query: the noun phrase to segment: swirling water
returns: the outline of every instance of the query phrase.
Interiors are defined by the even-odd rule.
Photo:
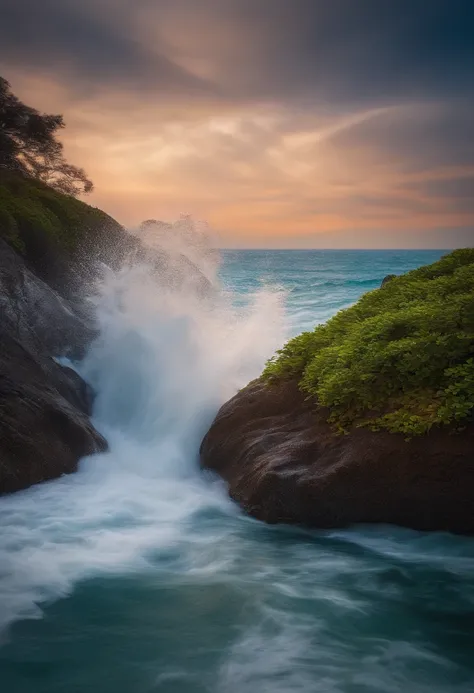
[[[246,517],[228,500],[222,482],[198,470],[198,445],[220,403],[260,371],[266,358],[290,335],[311,327],[379,285],[385,274],[399,273],[437,259],[442,251],[225,251],[212,297],[197,296],[188,288],[157,288],[143,268],[130,268],[106,278],[97,304],[102,333],[79,368],[96,388],[95,422],[110,440],[110,453],[84,460],[78,473],[0,500],[0,626],[4,627],[0,651],[0,687],[7,693],[368,693],[462,693],[474,690],[474,539],[443,534],[424,534],[391,527],[356,527],[341,531],[312,532],[288,527],[269,527]]]

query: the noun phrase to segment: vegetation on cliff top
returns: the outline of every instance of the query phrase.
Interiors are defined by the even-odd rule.
[[[62,194],[42,182],[15,172],[0,170],[0,236],[21,253],[27,252],[31,244],[43,243],[55,243],[64,250],[74,251],[79,244],[87,241],[87,235],[93,236],[106,228],[121,228],[117,222],[104,212],[85,203],[69,195]]]
[[[433,425],[461,425],[474,415],[474,248],[455,251],[434,263],[393,279],[381,288],[365,294],[355,305],[338,313],[326,323],[289,341],[268,363],[263,374],[264,379],[297,378],[303,391],[316,398],[320,404],[330,409],[330,421],[342,430],[361,425],[402,433],[409,436],[426,433]]]
[[[67,162],[64,157],[62,143],[56,139],[57,132],[65,126],[62,115],[44,114],[25,104],[13,93],[7,80],[0,76],[0,170],[16,171],[24,175],[43,182],[60,192],[70,195],[76,195],[89,192],[94,188],[84,170]]]
[[[122,227],[105,213],[76,199],[77,195],[92,191],[92,184],[83,170],[67,162],[63,155],[63,145],[56,138],[58,131],[65,126],[61,115],[44,114],[25,104],[12,93],[9,83],[0,76],[0,237],[25,256],[28,262],[38,269],[50,259],[60,255],[66,258],[80,248],[94,248],[110,239],[115,240],[123,231]]]

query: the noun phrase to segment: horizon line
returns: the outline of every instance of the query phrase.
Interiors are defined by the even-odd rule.
[[[474,247],[474,246],[464,246],[457,248],[428,248],[424,247],[416,248],[378,248],[374,247],[366,248],[336,248],[294,247],[290,248],[278,247],[220,247],[216,250],[247,251],[303,251],[307,250],[314,251],[350,252],[361,251],[446,251],[451,252],[458,249],[469,248]]]

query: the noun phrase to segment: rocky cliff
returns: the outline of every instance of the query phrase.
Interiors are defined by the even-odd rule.
[[[106,442],[90,422],[93,395],[86,383],[73,370],[58,363],[58,357],[80,357],[95,334],[95,325],[83,299],[85,290],[97,276],[102,262],[118,265],[135,241],[112,219],[103,213],[73,198],[56,192],[44,184],[3,170],[0,177],[0,493],[15,491],[74,470],[82,456],[106,449]]]
[[[75,314],[72,306],[26,267],[21,257],[4,242],[0,240],[0,443],[0,493],[15,491],[35,483],[73,471],[82,456],[105,449],[106,443],[90,422],[92,394],[84,381],[71,369],[58,364],[54,357],[80,354],[95,333],[93,327]]]

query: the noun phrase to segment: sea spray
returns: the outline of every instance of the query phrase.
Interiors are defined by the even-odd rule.
[[[182,538],[189,539],[188,525],[193,515],[215,505],[235,513],[218,482],[211,483],[200,474],[197,457],[200,441],[220,404],[261,371],[265,361],[283,340],[283,300],[280,292],[263,289],[250,297],[247,306],[236,308],[227,292],[222,292],[218,281],[219,255],[187,218],[151,239],[147,261],[138,264],[131,261],[115,272],[106,268],[94,299],[100,334],[77,369],[96,391],[94,422],[110,442],[110,453],[83,460],[78,473],[0,500],[0,521],[4,529],[0,537],[0,627],[15,619],[41,616],[41,605],[69,592],[77,580],[109,571],[142,570],[148,552],[179,545]]]

